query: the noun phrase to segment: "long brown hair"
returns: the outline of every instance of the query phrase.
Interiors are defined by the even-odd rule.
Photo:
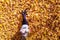
[[[21,40],[25,40],[27,39],[23,36],[22,35]]]

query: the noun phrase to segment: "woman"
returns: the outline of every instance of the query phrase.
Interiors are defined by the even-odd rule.
[[[27,37],[27,36],[29,32],[28,21],[27,23],[26,16],[26,11],[25,9],[22,13],[23,19],[22,26],[20,31],[22,35],[22,40],[26,40],[25,37]]]

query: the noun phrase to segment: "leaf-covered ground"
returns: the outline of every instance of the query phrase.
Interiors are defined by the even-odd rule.
[[[23,19],[21,14],[23,10],[26,10],[24,9],[29,8],[27,9],[27,13],[26,17],[29,24],[29,27],[31,31],[26,39],[27,40],[60,40],[60,0],[0,0],[0,40],[20,40],[21,38],[20,32],[19,31],[22,25],[22,19]]]

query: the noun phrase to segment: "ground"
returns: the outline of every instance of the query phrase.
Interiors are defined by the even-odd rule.
[[[26,18],[29,24],[30,33],[29,34],[27,38],[25,39],[28,40],[60,40],[60,0],[0,0],[0,40],[20,40],[21,39],[21,35],[19,31],[22,25],[22,20],[23,22],[22,18],[23,19],[22,15],[22,11],[26,9],[27,9],[27,13]]]

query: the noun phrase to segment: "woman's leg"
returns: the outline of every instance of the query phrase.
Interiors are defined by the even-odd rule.
[[[22,12],[23,20],[22,24],[28,24],[27,20],[26,19],[26,10],[25,10]]]

